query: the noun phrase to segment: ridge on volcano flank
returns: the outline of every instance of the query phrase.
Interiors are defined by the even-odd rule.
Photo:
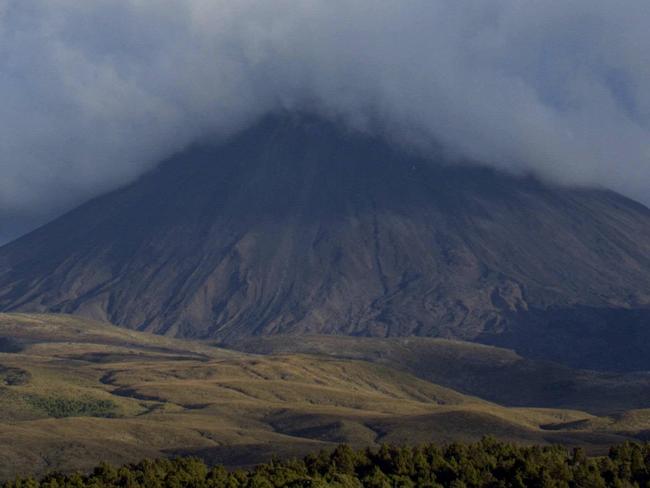
[[[650,361],[642,347],[650,338],[650,209],[612,192],[551,186],[477,166],[443,165],[408,155],[379,139],[346,131],[337,126],[311,117],[270,117],[219,146],[196,146],[168,160],[132,184],[93,200],[0,249],[0,310],[74,313],[156,333],[230,341],[253,334],[312,333],[384,336],[429,335],[480,341],[515,348],[526,355],[600,369],[650,369]]]

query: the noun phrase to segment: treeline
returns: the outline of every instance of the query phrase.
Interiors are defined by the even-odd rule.
[[[307,456],[301,460],[272,461],[248,471],[240,470],[228,471],[221,466],[210,468],[196,458],[186,458],[151,460],[116,468],[104,463],[87,475],[75,474],[51,474],[40,480],[20,479],[3,484],[3,488],[63,488],[106,487],[143,488],[280,487],[451,487],[455,488],[470,487],[582,487],[587,488],[610,487],[629,487],[650,488],[650,444],[626,443],[612,447],[606,457],[588,457],[582,449],[569,449],[559,446],[519,446],[486,438],[475,444],[428,445],[416,447],[399,447],[385,445],[377,449],[354,450],[347,446],[340,446],[332,451]]]

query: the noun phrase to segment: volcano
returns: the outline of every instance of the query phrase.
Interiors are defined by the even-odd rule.
[[[472,164],[446,164],[410,154],[381,138],[353,132],[312,116],[271,116],[219,145],[198,144],[167,160],[130,185],[97,198],[0,249],[0,310],[78,314],[135,329],[176,336],[232,341],[253,335],[284,334],[335,334],[377,336],[440,336],[512,347],[524,355],[599,369],[650,369],[650,360],[644,346],[650,341],[650,209],[609,190],[559,187]]]

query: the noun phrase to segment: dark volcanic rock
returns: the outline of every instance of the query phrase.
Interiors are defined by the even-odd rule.
[[[179,154],[129,186],[93,200],[49,224],[0,249],[0,311],[54,311],[80,314],[133,328],[182,336],[227,339],[256,334],[309,332],[383,336],[420,335],[455,337],[513,346],[538,357],[550,357],[581,366],[609,368],[625,357],[623,369],[650,368],[650,362],[637,346],[650,338],[650,209],[609,191],[548,187],[531,178],[518,178],[477,166],[445,166],[406,155],[379,140],[345,132],[332,125],[300,116],[269,119],[218,147],[197,147]],[[608,351],[607,364],[598,364],[599,352]],[[594,347],[585,352],[578,346],[586,341]]]

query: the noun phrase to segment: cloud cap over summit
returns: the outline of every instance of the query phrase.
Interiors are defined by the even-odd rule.
[[[82,1],[8,0],[0,4],[0,172],[0,220],[17,215],[45,215],[134,178],[165,157],[200,138],[229,135],[274,109],[309,110],[342,120],[357,128],[384,130],[406,144],[440,143],[452,157],[477,160],[515,171],[531,171],[550,179],[573,184],[604,185],[644,201],[650,182],[650,10],[646,0],[585,0],[524,2],[516,0],[414,0],[403,2],[335,0],[234,0]],[[0,229],[0,236],[12,234],[12,228]]]

